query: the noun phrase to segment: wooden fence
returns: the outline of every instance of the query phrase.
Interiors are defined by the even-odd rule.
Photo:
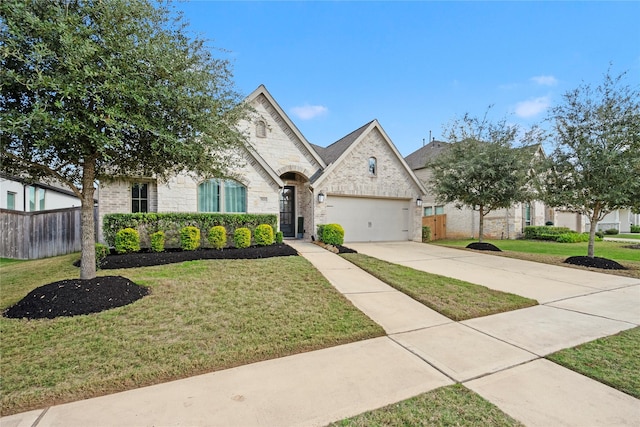
[[[36,259],[66,254],[81,251],[81,211],[79,207],[39,212],[25,212],[0,209],[0,257],[19,259]],[[94,208],[94,215],[97,220],[97,208]]]
[[[425,216],[422,217],[422,227],[426,226],[430,227],[431,231],[431,240],[435,240],[446,239],[446,214],[437,215]]]

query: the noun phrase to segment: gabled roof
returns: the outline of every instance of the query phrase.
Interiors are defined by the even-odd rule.
[[[328,165],[334,162],[362,135],[375,120],[373,120],[352,132],[325,148],[314,146],[327,165]]]
[[[361,142],[367,134],[376,129],[380,132],[388,146],[395,155],[407,173],[423,194],[427,194],[426,189],[410,168],[402,157],[393,143],[377,120],[373,120],[342,138],[323,150],[327,160],[333,159],[327,168],[311,180],[315,187],[318,185],[340,164],[342,160],[348,156],[349,152]]]
[[[405,157],[405,161],[412,170],[416,170],[425,168],[427,161],[436,158],[441,153],[449,147],[450,143],[434,140]]]
[[[256,99],[259,95],[263,95],[273,107],[285,123],[292,131],[312,157],[320,164],[321,168],[325,168],[326,164],[315,149],[307,140],[279,105],[263,84],[262,84],[246,98],[246,102],[250,102]],[[254,154],[259,156],[257,153]]]

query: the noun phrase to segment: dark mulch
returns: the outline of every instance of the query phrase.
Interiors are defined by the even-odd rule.
[[[158,253],[147,251],[125,254],[111,254],[101,261],[100,266],[101,269],[112,269],[131,268],[169,264],[195,260],[216,259],[253,259],[286,256],[294,256],[298,255],[295,249],[285,244],[275,244],[267,246],[255,246],[241,249],[235,248],[226,248],[222,250],[208,249],[200,249],[192,251],[170,250]]]
[[[615,261],[604,258],[599,257],[577,256],[568,257],[564,262],[569,264],[587,267],[592,267],[601,269],[618,270],[626,270],[628,269]]]
[[[9,318],[50,319],[62,316],[73,316],[94,313],[129,304],[148,294],[148,288],[140,286],[121,276],[105,276],[88,280],[74,279],[56,282],[39,287],[30,292],[27,296],[5,311],[3,315]]]
[[[474,242],[467,245],[466,248],[477,250],[488,251],[500,251],[502,250],[492,244],[488,243],[487,243]]]
[[[353,249],[340,245],[336,245],[335,247],[337,248],[339,252],[338,252],[339,254],[350,253],[357,253],[357,251]]]
[[[640,251],[640,244],[636,244],[632,245],[624,246],[624,248],[635,249],[639,249]]]

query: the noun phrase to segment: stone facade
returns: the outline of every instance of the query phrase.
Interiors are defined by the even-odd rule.
[[[404,200],[412,207],[410,217],[411,229],[409,234],[413,240],[421,240],[420,209],[416,207],[415,198],[423,196],[424,190],[377,122],[372,122],[365,133],[344,146],[344,153],[340,153],[338,160],[325,161],[319,152],[305,139],[264,87],[260,86],[248,99],[255,111],[251,121],[246,121],[239,124],[248,141],[248,147],[241,166],[230,172],[235,179],[246,187],[246,204],[248,213],[270,213],[279,215],[282,190],[285,186],[294,188],[295,195],[294,220],[296,236],[311,239],[317,225],[326,219],[325,204],[318,202],[318,194],[381,198]],[[149,184],[149,212],[196,212],[198,208],[198,187],[201,182],[188,175],[179,175],[162,182],[155,179],[145,179]],[[131,183],[141,180],[116,180],[100,184],[100,225],[102,229],[102,217],[108,213],[131,213]],[[378,168],[376,175],[371,177],[368,170],[369,157],[376,157]],[[296,228],[300,217],[304,218],[304,229]]]

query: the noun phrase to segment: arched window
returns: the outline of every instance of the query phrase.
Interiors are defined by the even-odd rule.
[[[266,123],[263,121],[261,120],[257,122],[256,127],[256,136],[261,138],[265,138],[267,136],[266,131]]]
[[[368,161],[368,167],[369,175],[372,176],[376,176],[377,174],[377,159],[374,157],[370,157]]]
[[[198,189],[198,212],[246,213],[246,187],[240,183],[232,180],[210,179],[199,184]]]

